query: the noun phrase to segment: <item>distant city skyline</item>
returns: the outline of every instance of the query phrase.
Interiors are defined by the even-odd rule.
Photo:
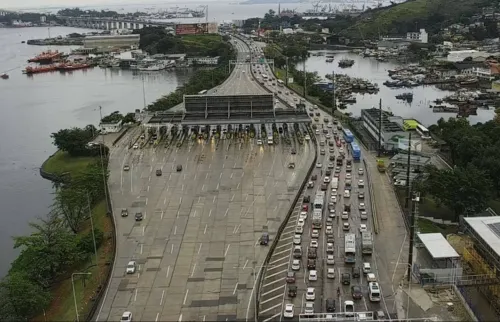
[[[187,3],[193,3],[191,4],[210,2],[216,2],[220,3],[220,1],[210,0],[183,0],[182,2],[178,0],[166,0],[156,1],[152,0],[143,2],[138,0],[120,0],[122,1],[114,0],[60,0],[25,0],[21,1],[17,0],[2,0],[0,4],[0,9],[12,9],[10,10],[31,8],[35,9],[61,7],[87,7],[91,6],[102,7],[104,6],[117,7],[121,5],[133,5],[142,6],[168,4],[183,6]]]

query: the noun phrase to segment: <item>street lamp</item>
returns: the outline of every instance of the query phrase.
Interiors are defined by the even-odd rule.
[[[107,213],[110,213],[111,209],[109,209],[108,200],[107,188],[106,181],[105,171],[104,166],[103,155],[104,139],[104,134],[103,136],[101,132],[102,143],[99,150],[100,150],[100,156],[102,172],[103,179],[104,191],[106,201],[107,209]],[[100,120],[101,125],[102,123],[102,108],[103,107],[99,106]]]
[[[88,191],[87,194],[87,198],[89,213],[90,220],[92,233],[93,242],[95,258],[95,264],[98,268],[99,285],[101,282],[101,276],[100,271],[98,265],[98,256],[96,243],[94,227],[93,218],[91,208],[90,197]]]
[[[77,305],[76,295],[74,283],[74,275],[91,275],[91,273],[89,272],[78,272],[76,273],[72,273],[71,277],[73,294],[74,300],[75,311],[76,317],[76,321],[79,322],[79,317]]]

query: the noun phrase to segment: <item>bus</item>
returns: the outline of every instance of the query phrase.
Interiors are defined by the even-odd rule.
[[[348,143],[349,143],[353,142],[354,138],[354,137],[350,130],[346,129],[343,129],[344,137],[345,141]]]
[[[345,263],[355,263],[356,259],[355,257],[356,247],[355,243],[356,239],[355,234],[353,233],[349,233],[345,235]]]
[[[381,300],[381,296],[379,284],[376,282],[370,282],[369,285],[369,300],[372,302],[380,302]]]
[[[326,195],[325,191],[320,191],[318,190],[315,196],[314,203],[313,205],[315,210],[316,209],[322,210],[325,202],[325,200]]]
[[[281,80],[277,80],[278,86],[280,87],[284,87],[284,82]]]
[[[208,91],[209,90],[203,90],[198,93],[200,95],[205,95]]]
[[[360,149],[357,143],[355,142],[351,142],[351,147],[353,160],[356,161],[360,161],[361,153]]]
[[[422,125],[420,124],[418,124],[416,128],[417,133],[421,136],[421,139],[426,140],[432,139],[431,138],[429,130]]]

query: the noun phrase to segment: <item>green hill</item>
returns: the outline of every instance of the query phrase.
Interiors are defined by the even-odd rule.
[[[404,34],[410,31],[415,31],[419,28],[424,28],[431,33],[435,33],[447,25],[460,22],[467,23],[470,17],[478,13],[482,13],[482,9],[487,7],[494,6],[498,3],[498,0],[411,0],[406,2],[388,7],[370,10],[357,17],[356,22],[351,26],[341,32],[340,35],[358,39],[364,38],[371,39],[386,35]]]

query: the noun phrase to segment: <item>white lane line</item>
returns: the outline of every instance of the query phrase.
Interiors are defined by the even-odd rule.
[[[233,294],[234,296],[237,290],[237,286],[238,288],[239,283],[236,283],[235,287],[233,291]]]
[[[164,211],[162,209],[161,215],[161,219],[163,219]]]
[[[149,176],[148,181],[151,181],[151,176]]]
[[[265,278],[263,279],[267,279],[280,274],[286,273],[288,270],[286,269],[281,271],[280,271],[276,273],[269,275],[266,274]]]
[[[272,255],[279,255],[290,251],[290,249],[286,249],[284,250],[274,254]]]
[[[167,198],[165,196],[164,201],[163,203],[166,204]]]
[[[198,254],[200,254],[202,247],[203,243],[200,243],[199,249],[198,250]]]
[[[247,265],[249,260],[247,259],[243,267],[243,271],[245,269]]]
[[[196,269],[196,264],[197,266],[196,262],[193,266],[192,273],[191,272],[191,277],[193,277]]]
[[[174,235],[176,235],[177,231],[177,226],[174,226]]]
[[[239,182],[236,189],[239,189],[240,185],[240,184]]]
[[[261,287],[266,287],[273,284],[280,282],[283,282],[284,280],[284,278],[283,278],[276,280],[265,284]]]
[[[205,179],[207,179],[209,174],[210,173],[206,173],[206,175]]]
[[[219,177],[220,177],[221,180],[222,174],[221,172]]]
[[[160,307],[163,303],[164,295],[165,293],[165,289],[164,291],[163,289],[161,298],[160,303]]]
[[[276,299],[280,297],[283,297],[283,294],[279,294],[279,295],[273,297],[265,300],[264,301],[260,301],[260,304],[263,304],[271,301]]]
[[[184,297],[183,304],[184,306],[186,303],[189,291],[189,289],[187,289]]]
[[[239,225],[236,225],[233,231],[233,234],[239,233],[238,232],[241,226],[241,224],[237,224]]]
[[[220,183],[217,183],[217,185],[216,189],[218,190],[220,186]]]
[[[284,232],[280,235],[282,236],[285,235],[292,234],[295,232],[293,231],[287,231],[289,232]]]
[[[182,318],[183,316],[181,313],[178,320],[178,322],[182,322]]]
[[[290,264],[287,262],[283,263],[280,264],[276,265],[275,265],[271,267],[268,266],[267,271],[273,270],[279,267],[284,266]]]
[[[295,237],[291,235],[289,236],[284,238],[280,238],[280,241],[286,241],[291,240]]]
[[[148,187],[148,192],[149,190],[149,185]]]
[[[193,217],[196,217],[197,211],[196,209],[193,214]]]
[[[138,290],[136,287],[134,294],[134,301],[138,300],[137,299],[137,294]]]
[[[230,247],[230,245],[229,243],[224,254],[224,257],[226,257]]]
[[[201,196],[200,195],[197,202],[199,205],[201,198]]]
[[[174,249],[174,245],[172,243],[171,248],[171,254],[172,254]]]
[[[157,313],[156,317],[155,322],[157,322],[159,318],[159,313]]]
[[[169,276],[170,268],[170,264],[167,268],[166,277],[167,279]]]
[[[271,290],[261,294],[261,297],[272,293],[277,291],[280,290],[285,287],[285,284],[284,284],[280,286]]]
[[[226,209],[224,216],[225,218],[227,216],[229,209]]]
[[[211,216],[213,209],[210,209],[209,214],[209,218]]]
[[[289,261],[287,260],[289,260],[289,256],[284,256],[284,257],[277,259],[271,262],[269,262],[269,266],[271,264],[285,260]]]
[[[268,322],[281,315],[281,312],[278,313],[272,316],[271,317],[264,320],[262,321],[264,322]],[[279,306],[282,306],[282,303],[281,303],[277,305],[272,307],[273,309]],[[260,313],[263,313],[263,311],[260,311]]]
[[[140,253],[141,254],[143,254],[143,244],[141,244]]]
[[[145,233],[145,226],[143,226],[142,234],[144,237]]]
[[[281,248],[289,246],[288,247],[291,245],[289,243],[285,243],[283,244],[278,246],[274,249],[276,250]]]
[[[206,234],[208,224],[206,224],[204,230],[204,234]]]
[[[234,200],[235,194],[233,194],[230,201],[232,202]]]
[[[215,195],[213,198],[213,203],[215,203],[216,197]]]
[[[148,202],[148,198],[146,197],[145,203],[147,206]]]

